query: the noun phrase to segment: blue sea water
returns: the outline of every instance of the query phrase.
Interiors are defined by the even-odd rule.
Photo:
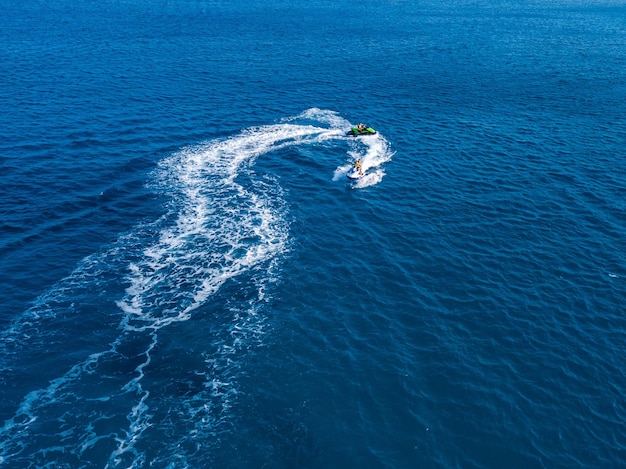
[[[626,466],[626,153],[626,6],[620,1],[446,0],[336,2],[175,0],[30,0],[0,3],[0,178],[0,468],[617,468]],[[376,136],[350,138],[344,132],[361,120],[379,130]],[[354,183],[344,176],[353,162],[362,158],[366,176]]]

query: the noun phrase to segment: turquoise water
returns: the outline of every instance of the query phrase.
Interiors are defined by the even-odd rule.
[[[3,177],[0,214],[0,467],[327,468],[488,468],[623,467],[626,461],[624,352],[626,288],[625,196],[626,8],[619,2],[364,1],[359,4],[177,0],[102,0],[5,3],[0,21],[0,173]],[[348,138],[344,132],[363,120],[379,132],[374,136]],[[366,177],[354,183],[344,176],[355,159],[363,159]]]

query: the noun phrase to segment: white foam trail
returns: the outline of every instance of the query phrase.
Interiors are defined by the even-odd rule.
[[[172,202],[177,208],[177,218],[172,225],[161,233],[158,242],[144,249],[143,260],[130,266],[128,294],[119,304],[126,316],[125,331],[156,331],[172,323],[189,319],[191,313],[215,294],[226,281],[273,258],[286,248],[287,234],[280,207],[276,207],[275,197],[262,197],[263,191],[253,192],[237,183],[237,177],[243,165],[251,165],[256,156],[309,139],[326,131],[312,127],[281,124],[248,130],[233,138],[186,149],[163,163],[160,180],[165,183],[167,188],[176,187],[182,196]],[[135,444],[150,423],[149,406],[143,402],[150,395],[141,388],[141,375],[134,384],[142,398],[127,417],[131,425],[109,461],[110,468],[129,463],[124,457],[126,453],[132,456],[131,467],[138,467],[144,464],[144,456],[135,450]],[[178,308],[163,309],[154,307],[153,293],[168,279],[179,275],[192,278],[192,283],[182,279],[177,286]],[[233,397],[233,384],[218,377],[211,377],[212,398],[220,402],[221,413],[227,410]],[[233,327],[233,342],[221,344],[217,356],[231,355],[241,344],[241,331],[245,329],[250,317],[240,317]],[[214,410],[201,413],[205,425],[216,425],[210,417]],[[146,365],[150,362],[148,350]],[[210,365],[215,366],[214,357]]]
[[[114,338],[86,357],[54,369],[64,370],[44,388],[28,392],[14,414],[0,429],[0,462],[29,460],[34,465],[52,464],[55,459],[72,457],[87,465],[86,454],[95,448],[115,443],[106,467],[142,467],[149,463],[141,443],[154,424],[152,417],[163,397],[150,388],[153,362],[162,329],[188,320],[222,290],[229,280],[248,274],[248,294],[235,300],[238,306],[222,313],[226,335],[207,338],[211,345],[203,358],[205,369],[197,372],[205,384],[178,409],[194,427],[179,433],[190,440],[216,434],[218,427],[226,422],[237,397],[237,355],[263,338],[264,319],[259,310],[266,300],[266,286],[274,280],[280,255],[288,249],[288,226],[282,190],[270,176],[257,180],[250,169],[258,157],[288,146],[307,145],[334,139],[344,140],[348,122],[335,112],[311,109],[283,123],[247,129],[233,137],[183,149],[160,163],[153,186],[170,200],[166,215],[121,237],[113,248],[85,259],[71,275],[45,294],[0,337],[0,370],[9,370],[12,358],[29,349],[34,340],[45,342],[44,332],[63,340],[63,320],[75,314],[75,305],[90,299],[96,308],[111,300],[105,293],[101,302],[93,293],[119,290],[120,272],[124,272],[125,292],[116,302],[119,319],[117,332],[103,329],[104,336]],[[379,135],[351,141],[353,157],[360,156],[373,184],[382,164],[392,158],[385,138]],[[39,433],[33,423],[55,419],[83,421],[88,410],[92,420],[65,429],[62,439]],[[126,414],[112,413],[109,409],[126,409]],[[50,358],[52,366],[63,358]],[[245,185],[239,179],[245,174]]]
[[[342,117],[335,111],[323,110],[316,108],[310,108],[299,115],[294,117],[285,119],[284,122],[288,122],[308,120],[312,121],[314,123],[321,123],[329,125],[333,129],[337,130],[340,135],[345,135],[345,129],[350,127],[349,121]]]
[[[9,343],[20,345],[32,327],[34,333],[43,319],[52,319],[69,314],[54,308],[50,296],[59,307],[72,301],[65,298],[82,282],[81,289],[92,290],[97,275],[91,275],[87,267],[97,265],[102,270],[110,269],[116,274],[119,256],[128,258],[125,295],[117,302],[122,318],[120,324],[121,333],[104,352],[96,353],[75,365],[43,389],[29,392],[15,414],[0,430],[0,458],[5,461],[29,451],[29,438],[37,438],[30,426],[35,422],[48,417],[49,411],[61,402],[71,402],[87,387],[103,387],[103,395],[88,400],[93,403],[130,405],[126,419],[127,429],[99,435],[91,422],[85,430],[77,427],[67,431],[83,443],[79,446],[77,457],[103,439],[115,439],[118,447],[111,453],[107,467],[139,467],[145,464],[145,454],[136,446],[151,426],[151,391],[144,384],[161,328],[190,319],[194,311],[208,301],[228,280],[258,267],[266,274],[258,282],[256,299],[252,298],[246,311],[233,314],[229,340],[220,337],[217,354],[207,357],[206,362],[212,371],[205,375],[211,392],[194,412],[203,417],[203,431],[217,424],[214,415],[225,415],[237,393],[230,368],[234,354],[262,331],[263,319],[258,317],[256,305],[264,299],[266,285],[278,255],[286,250],[288,233],[280,187],[261,181],[253,181],[245,187],[236,181],[240,173],[252,165],[258,156],[291,145],[307,144],[338,137],[340,131],[308,125],[278,124],[249,129],[234,137],[184,149],[161,163],[155,185],[171,199],[169,215],[120,239],[119,246],[87,261],[56,289],[40,299],[41,308],[35,307],[4,334],[3,348]],[[124,362],[131,364],[132,373],[126,377],[104,371],[110,363],[117,367]],[[32,457],[41,462],[51,459],[55,450],[38,448]],[[127,354],[122,350],[145,342],[138,354]],[[69,408],[63,411],[65,416],[81,411]]]
[[[389,143],[382,134],[378,133],[376,134],[357,137],[349,137],[352,147],[348,154],[350,159],[349,163],[338,166],[335,170],[333,176],[333,180],[343,179],[354,163],[359,159],[361,160],[364,176],[356,180],[352,183],[354,188],[365,188],[377,184],[382,181],[385,174],[383,167],[384,164],[391,160],[395,153],[391,151]]]

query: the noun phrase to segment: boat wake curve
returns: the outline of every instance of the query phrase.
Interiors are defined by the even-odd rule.
[[[71,274],[41,296],[0,336],[0,370],[7,379],[16,379],[23,387],[22,401],[2,410],[9,416],[0,430],[0,462],[40,466],[88,464],[110,467],[140,467],[177,458],[184,465],[197,456],[197,448],[214,446],[217,433],[228,431],[229,409],[236,404],[241,359],[249,348],[262,343],[267,323],[263,314],[271,284],[280,279],[280,257],[288,251],[289,239],[284,195],[276,179],[251,177],[244,186],[238,176],[249,171],[257,158],[288,146],[309,145],[343,137],[346,121],[333,112],[312,109],[283,123],[247,129],[232,137],[185,148],[160,162],[151,186],[169,200],[161,218],[141,225],[119,238],[113,246],[83,260]],[[364,160],[374,168],[389,158],[384,138],[366,145]],[[46,352],[39,376],[26,377],[28,365]],[[204,343],[203,349],[187,347],[186,337],[194,336],[193,344]],[[49,430],[59,422],[58,432]]]

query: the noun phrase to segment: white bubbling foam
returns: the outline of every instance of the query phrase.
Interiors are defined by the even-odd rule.
[[[106,339],[95,352],[58,369],[64,370],[44,388],[28,392],[16,412],[0,430],[0,461],[52,464],[58,454],[89,464],[87,454],[115,442],[106,467],[139,467],[148,463],[142,442],[154,427],[153,416],[159,406],[177,405],[188,431],[173,432],[196,442],[220,432],[217,428],[228,423],[229,410],[237,400],[238,356],[248,348],[262,341],[266,322],[260,311],[267,300],[267,286],[275,280],[278,261],[289,245],[283,193],[273,177],[256,178],[250,168],[259,156],[290,146],[314,144],[333,139],[344,140],[348,122],[335,112],[311,109],[283,123],[247,129],[234,137],[185,148],[160,163],[153,185],[169,199],[166,215],[121,237],[113,248],[85,259],[72,274],[39,299],[37,304],[2,334],[0,348],[14,356],[27,349],[41,329],[62,329],[63,319],[75,313],[75,306],[99,291],[117,291],[122,280],[126,290],[116,301],[120,317],[117,330],[104,330]],[[204,368],[194,371],[204,384],[181,404],[152,388],[154,361],[163,328],[190,320],[199,308],[210,303],[231,279],[245,275],[247,296],[227,301],[228,310],[221,310],[215,337],[207,337],[207,348],[201,355]],[[366,168],[375,169],[391,157],[385,140],[381,135],[352,141],[354,155],[361,154]],[[65,427],[62,441],[39,432],[32,423],[62,418],[64,422],[80,422]],[[12,363],[6,358],[0,365],[8,369]],[[182,440],[172,442],[171,448],[180,448]],[[177,457],[186,460],[185,453],[177,449]],[[103,300],[110,303],[111,297],[103,294]],[[317,127],[320,122],[331,128]]]
[[[194,310],[206,303],[226,281],[263,264],[270,276],[274,258],[286,249],[288,227],[284,219],[282,195],[278,186],[255,180],[245,188],[236,181],[238,172],[261,154],[326,131],[308,126],[278,126],[247,130],[234,138],[185,149],[161,163],[157,181],[158,188],[171,198],[168,214],[148,227],[139,227],[137,231],[121,238],[118,246],[84,263],[100,265],[100,270],[119,270],[119,255],[128,257],[125,296],[116,302],[122,315],[120,325],[121,333],[106,351],[91,355],[51,382],[48,387],[28,393],[13,417],[0,430],[1,439],[0,456],[5,460],[29,451],[28,440],[33,422],[44,417],[58,402],[73,401],[87,383],[93,381],[96,388],[106,380],[108,395],[97,397],[91,402],[104,401],[128,402],[127,428],[109,435],[99,435],[93,430],[73,429],[75,439],[81,439],[80,435],[89,435],[82,446],[85,451],[104,438],[117,440],[117,447],[111,454],[107,467],[139,467],[146,456],[136,447],[144,432],[151,427],[150,402],[152,395],[144,383],[161,328],[190,319]],[[49,306],[51,296],[59,306],[72,302],[63,297],[72,294],[72,285],[83,283],[82,290],[92,290],[92,276],[81,266],[53,292],[43,296],[39,306],[23,316],[25,323],[18,322],[4,334],[15,342],[24,339],[24,331],[44,318],[67,315]],[[244,346],[245,335],[262,327],[262,320],[255,322],[252,314],[238,314],[233,317],[230,342],[220,338],[221,354],[232,354],[232,350]],[[127,361],[134,371],[128,376],[106,376],[104,363],[124,368]],[[141,348],[127,357],[121,350],[139,343]],[[213,393],[227,407],[231,393]],[[42,461],[53,454],[45,449],[33,456]],[[258,298],[264,297],[265,282],[260,282]],[[218,375],[206,378],[216,383],[226,381]],[[64,415],[72,414],[75,409],[65,409]],[[249,311],[257,311],[253,304]]]
[[[157,242],[145,248],[141,260],[132,264],[128,275],[129,285],[126,296],[119,304],[126,317],[124,327],[127,332],[149,331],[156,336],[158,330],[172,323],[189,319],[192,312],[207,301],[228,280],[269,261],[285,250],[287,239],[287,227],[282,214],[282,202],[277,188],[257,183],[252,190],[237,182],[237,177],[243,166],[251,164],[258,155],[313,138],[326,130],[308,126],[280,124],[246,130],[236,137],[185,149],[162,163],[159,180],[166,190],[175,192],[172,203],[175,218],[168,228],[163,230]],[[262,325],[262,318],[255,318],[257,306],[251,305],[247,314],[235,313],[229,341],[222,341],[217,350],[206,360],[211,372],[206,375],[210,395],[204,397],[202,406],[189,411],[201,419],[195,424],[207,429],[216,425],[215,415],[224,415],[236,396],[236,389],[227,369],[232,356],[243,345],[247,333],[257,334]],[[149,406],[137,404],[128,415],[129,427],[124,438],[119,439],[117,450],[111,455],[110,466],[116,466],[122,463],[137,467],[144,463],[142,454],[135,449],[135,443],[150,424]],[[142,388],[140,375],[134,383],[136,393],[146,400],[150,393]],[[165,292],[172,278],[178,278],[175,291]],[[257,298],[263,298],[263,281]],[[149,362],[150,351],[146,351],[146,367]],[[177,307],[162,307],[173,302]]]
[[[389,142],[379,133],[372,135],[368,135],[356,137],[349,137],[352,147],[348,154],[350,158],[350,163],[340,165],[335,170],[333,176],[333,180],[342,179],[351,168],[354,162],[360,159],[362,164],[362,169],[365,175],[353,182],[353,188],[365,188],[379,183],[383,178],[385,173],[382,167],[384,164],[391,160],[394,154],[390,149]]]
[[[297,116],[283,120],[286,122],[309,120],[318,123],[323,123],[338,131],[340,135],[344,135],[345,129],[350,127],[349,121],[339,115],[337,112],[328,110],[322,110],[318,108],[310,108]]]

